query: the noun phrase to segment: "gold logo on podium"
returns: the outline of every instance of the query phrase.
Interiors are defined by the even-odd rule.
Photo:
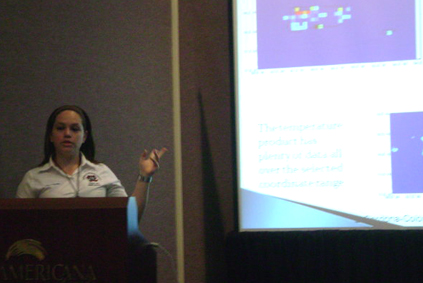
[[[38,241],[30,239],[23,239],[25,240],[20,240],[11,245],[6,255],[6,260],[8,260],[13,256],[29,255],[33,256],[39,260],[40,261],[44,260],[47,254],[46,250],[42,247],[42,244]]]
[[[73,283],[82,283],[98,282],[96,273],[93,266],[89,264],[64,263],[43,261],[47,257],[47,252],[42,245],[41,242],[31,239],[25,239],[14,242],[9,248],[4,259],[8,262],[0,266],[0,282],[5,282],[5,281],[13,283],[18,282],[34,281],[39,282],[39,281],[56,283],[60,282]],[[28,256],[25,258],[21,258],[24,256]],[[33,261],[39,261],[36,263]]]

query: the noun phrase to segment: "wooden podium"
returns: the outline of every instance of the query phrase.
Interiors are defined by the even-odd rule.
[[[157,282],[156,269],[156,253],[139,232],[137,220],[137,210],[134,198],[75,198],[73,199],[0,199],[0,282],[60,282],[79,283],[83,282],[114,283],[153,283]]]

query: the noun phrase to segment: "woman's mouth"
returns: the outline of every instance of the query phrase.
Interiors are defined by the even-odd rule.
[[[66,141],[62,142],[62,145],[67,146],[72,146],[73,144],[73,143],[69,141]]]

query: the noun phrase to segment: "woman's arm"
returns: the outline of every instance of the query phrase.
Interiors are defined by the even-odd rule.
[[[140,221],[145,210],[147,205],[150,185],[152,178],[154,174],[160,167],[160,159],[164,154],[167,150],[165,147],[160,150],[155,149],[148,153],[146,149],[141,156],[139,162],[139,175],[132,195],[136,198],[138,209],[138,220]]]
[[[31,183],[33,179],[31,173],[31,171],[30,171],[25,174],[25,175],[18,187],[16,195],[16,198],[37,198],[37,192],[33,189],[33,185],[31,185]]]

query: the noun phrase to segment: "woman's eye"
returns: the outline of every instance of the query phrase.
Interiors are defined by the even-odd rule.
[[[78,132],[80,131],[80,128],[78,127],[77,127],[70,128],[73,130],[71,131]]]

